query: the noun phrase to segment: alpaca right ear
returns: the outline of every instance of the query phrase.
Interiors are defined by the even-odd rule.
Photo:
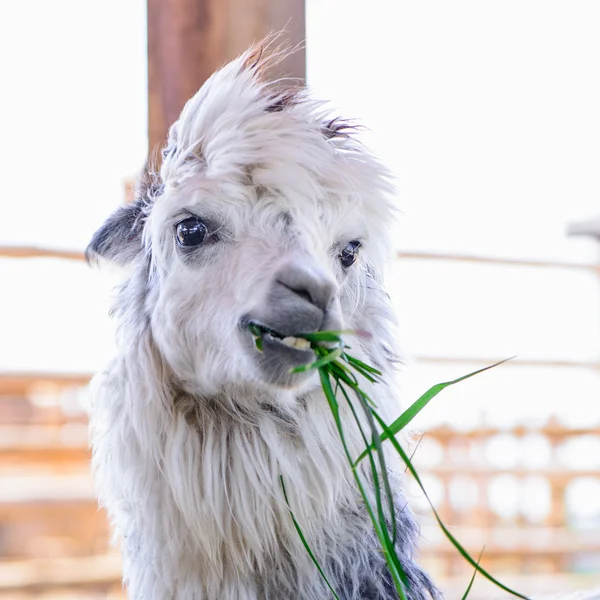
[[[101,257],[123,266],[130,264],[143,250],[142,240],[143,220],[144,216],[143,209],[143,201],[138,199],[124,207],[117,209],[95,233],[85,252],[86,259],[89,263],[96,258]]]

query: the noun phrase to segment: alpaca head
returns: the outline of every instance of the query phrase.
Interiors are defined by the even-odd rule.
[[[259,45],[214,74],[185,106],[178,121],[171,128],[160,172],[149,175],[136,201],[112,215],[94,237],[87,251],[129,267],[131,273],[117,307],[127,330],[144,323],[169,369],[188,387],[214,393],[224,385],[255,385],[281,389],[311,386],[311,374],[291,374],[291,368],[314,360],[314,353],[293,335],[328,329],[361,328],[388,301],[379,284],[382,267],[391,250],[387,233],[394,210],[388,174],[355,140],[355,129],[339,119],[332,119],[323,104],[308,98],[305,90],[265,81],[264,71],[270,62]],[[261,329],[263,349],[258,351],[249,327],[252,323]]]

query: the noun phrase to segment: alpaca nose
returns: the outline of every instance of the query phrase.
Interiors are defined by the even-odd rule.
[[[266,301],[251,317],[283,337],[327,329],[341,329],[341,313],[337,296],[338,287],[335,279],[330,275],[311,257],[305,255],[292,258],[280,264],[274,275]]]
[[[324,312],[329,308],[335,296],[337,289],[336,281],[316,264],[305,261],[294,260],[285,264],[278,272],[275,281],[294,294],[299,299],[304,300],[315,306]]]

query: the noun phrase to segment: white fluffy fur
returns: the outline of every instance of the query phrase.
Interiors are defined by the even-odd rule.
[[[385,383],[370,390],[385,416],[397,415],[392,374],[393,320],[389,300],[381,286],[383,266],[392,253],[388,230],[395,212],[389,174],[348,132],[336,129],[323,104],[307,98],[303,90],[290,91],[262,81],[263,51],[256,47],[215,74],[187,104],[172,129],[157,185],[144,193],[142,210],[130,223],[128,240],[109,240],[110,251],[92,243],[92,251],[117,259],[120,250],[129,270],[115,310],[120,323],[119,352],[107,372],[95,378],[92,417],[93,461],[99,497],[112,519],[124,555],[124,578],[131,598],[150,600],[246,600],[295,598],[318,600],[329,597],[295,530],[281,492],[279,475],[285,480],[293,511],[317,554],[346,598],[392,598],[370,523],[365,516],[328,407],[315,375],[292,389],[274,387],[260,377],[239,326],[240,317],[264,303],[275,272],[289,260],[317,265],[336,281],[346,328],[362,328],[373,334],[372,340],[348,339],[355,355],[383,369]],[[219,240],[189,262],[181,259],[173,239],[173,227],[191,211],[219,225]],[[400,516],[407,524],[402,548],[415,583],[411,598],[425,598],[424,576],[411,561],[414,528],[407,509]],[[337,259],[341,246],[358,237],[363,241],[359,262],[344,275]],[[350,445],[356,455],[363,444],[346,408],[342,408]],[[139,227],[139,250],[127,248]],[[281,218],[282,213],[291,217],[292,228]],[[373,591],[366,595],[365,577]]]

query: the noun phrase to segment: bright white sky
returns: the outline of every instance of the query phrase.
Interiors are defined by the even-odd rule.
[[[3,142],[0,147],[0,163],[4,171],[3,197],[0,206],[0,244],[20,244],[83,249],[97,226],[124,198],[124,183],[135,176],[143,164],[147,146],[145,0],[86,0],[30,0],[0,3],[0,57],[3,80],[0,119]],[[113,329],[107,317],[108,298],[114,279],[81,264],[52,260],[0,260],[0,279],[3,291],[0,314],[0,370],[94,371],[102,366],[112,351]]]
[[[566,237],[567,223],[600,213],[600,2],[509,0],[504,2],[460,1],[413,2],[384,0],[314,0],[308,3],[308,80],[317,95],[331,99],[349,116],[359,116],[370,129],[368,140],[398,176],[403,217],[396,241],[401,251],[420,250],[505,257],[595,261],[599,249],[594,241]],[[588,273],[405,260],[397,265],[389,288],[398,307],[403,344],[410,355],[504,358],[516,354],[523,358],[599,360],[600,306],[597,278]],[[556,410],[569,422],[600,422],[600,382],[597,374],[586,370],[505,367],[445,392],[434,408],[423,414],[422,424],[447,420],[464,427],[481,418],[491,424],[544,422]],[[435,366],[423,363],[412,366],[404,381],[407,397],[411,400],[435,382],[452,379],[477,367],[468,365]]]
[[[308,0],[308,80],[317,96],[331,100],[346,116],[358,118],[371,129],[365,138],[398,175],[403,216],[397,239],[399,249],[471,253],[481,255],[595,261],[598,250],[595,242],[565,237],[568,222],[600,213],[600,2],[539,0],[416,2],[389,0]],[[77,0],[31,0],[0,5],[0,44],[4,89],[0,119],[3,184],[0,223],[0,243],[82,248],[103,218],[122,200],[124,182],[136,175],[146,155],[145,4],[143,0],[84,2]],[[597,280],[588,273],[404,261],[396,267],[390,288],[399,310],[403,346],[410,355],[545,358],[595,360],[600,356],[600,306]],[[104,363],[112,348],[112,328],[105,317],[112,278],[78,264],[56,261],[20,261],[1,259],[0,266],[3,295],[0,317],[0,369],[94,371]],[[493,422],[545,420],[554,409],[572,421],[600,421],[600,381],[596,373],[580,369],[549,370],[508,367],[448,392],[426,419],[467,422],[472,413]],[[405,377],[408,399],[441,379],[463,374],[470,365],[433,366],[424,362]]]
[[[600,158],[600,5],[594,1],[509,0],[502,2],[474,0],[415,2],[387,0],[314,0],[308,3],[308,80],[318,96],[333,99],[348,115],[360,117],[372,131],[370,142],[399,176],[401,204],[406,214],[398,241],[401,248],[453,251],[505,256],[568,257],[591,258],[590,247],[564,238],[566,222],[595,213],[600,197],[600,180],[597,175]]]

